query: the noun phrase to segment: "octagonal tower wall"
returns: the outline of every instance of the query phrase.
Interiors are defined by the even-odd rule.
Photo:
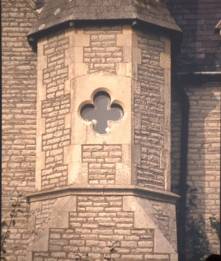
[[[160,190],[170,190],[170,57],[170,39],[166,34],[140,31],[134,31],[130,26],[114,26],[108,27],[74,28],[47,38],[43,38],[38,44],[38,128],[37,151],[38,158],[36,172],[37,188],[41,190],[65,187],[69,185],[137,185],[143,187]],[[108,121],[108,129],[106,134],[98,134],[93,127],[94,122],[87,122],[81,118],[80,111],[82,104],[86,103],[93,104],[93,96],[100,91],[105,91],[110,95],[111,103],[117,101],[122,106],[124,113],[123,118],[118,121]]]
[[[50,258],[71,259],[79,257],[91,260],[104,260],[108,258],[119,260],[162,260],[177,261],[176,218],[175,204],[177,196],[170,192],[170,93],[171,55],[171,36],[167,27],[164,31],[158,23],[158,30],[152,26],[143,26],[147,21],[138,22],[137,19],[123,22],[119,19],[101,23],[84,21],[68,22],[68,27],[58,28],[49,24],[40,27],[31,37],[37,41],[37,53],[38,59],[37,72],[38,76],[37,115],[36,192],[28,195],[33,216],[29,220],[37,234],[30,241],[27,254],[27,260],[46,260]],[[99,103],[106,106],[105,113],[120,107],[122,112],[121,116],[111,120],[103,118]],[[97,130],[101,120],[105,120],[106,127],[101,134]],[[86,108],[87,121],[82,115],[82,108]],[[108,101],[99,100],[104,93]],[[46,32],[50,26],[54,28],[53,31]],[[60,12],[57,7],[55,16]]]

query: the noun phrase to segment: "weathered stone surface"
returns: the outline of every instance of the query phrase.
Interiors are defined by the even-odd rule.
[[[65,117],[70,111],[70,95],[65,88],[65,84],[69,77],[69,71],[66,61],[66,51],[69,46],[69,38],[61,35],[57,35],[44,43],[38,52],[43,56],[37,58],[40,60],[38,74],[40,74],[38,85],[38,125],[37,124],[38,133],[41,133],[40,137],[37,141],[37,145],[39,156],[42,155],[40,161],[37,162],[36,171],[38,178],[40,184],[36,185],[42,189],[50,189],[67,185],[68,179],[68,166],[65,164],[64,147],[70,145],[71,133],[71,129],[66,127]],[[42,166],[44,161],[44,167]],[[39,163],[41,167],[38,166]]]
[[[62,23],[70,21],[79,21],[90,20],[94,21],[99,20],[130,20],[136,19],[165,28],[172,30],[179,31],[179,28],[170,14],[168,10],[164,1],[148,0],[144,0],[140,1],[136,0],[126,0],[122,1],[114,0],[100,0],[92,1],[88,0],[78,1],[80,0],[66,1],[58,0],[56,1],[50,0],[46,2],[40,15],[40,17],[35,27],[33,29],[31,34],[36,33]],[[87,9],[87,12],[84,10]]]
[[[200,224],[202,231],[201,240],[210,244],[210,251],[218,254],[220,250],[218,237],[210,222],[210,218],[215,218],[219,223],[220,217],[220,207],[217,205],[220,204],[219,196],[220,192],[220,163],[220,136],[220,83],[212,82],[188,84],[185,89],[188,96],[189,107],[188,136],[188,149],[187,168],[186,172],[182,172],[180,163],[184,155],[182,149],[185,145],[181,139],[181,133],[183,125],[181,112],[182,101],[182,97],[173,97],[173,112],[172,133],[173,137],[172,160],[173,164],[172,173],[172,190],[179,194],[183,193],[184,185],[180,183],[182,175],[186,174],[183,180],[187,179],[187,199],[186,204],[188,208],[186,211],[186,216],[183,216],[179,223],[186,222],[186,235],[183,235],[184,239],[186,238],[187,249],[190,249],[186,258],[193,253],[198,244],[194,245],[189,239],[197,235],[192,231],[196,228],[196,224]],[[184,207],[178,205],[178,210]]]
[[[140,186],[163,189],[170,187],[168,182],[170,159],[169,161],[170,141],[170,132],[168,123],[169,123],[170,108],[167,103],[170,99],[170,71],[170,48],[167,47],[167,40],[155,34],[146,34],[139,32],[137,35],[137,49],[139,53],[139,60],[137,60],[137,72],[136,70],[137,80],[136,87],[134,90],[134,118],[136,122],[134,132],[134,140],[136,151],[136,172],[137,184]],[[163,57],[164,52],[169,56]]]
[[[104,260],[105,257],[114,256],[119,260],[146,260],[147,256],[153,260],[170,260],[170,254],[176,255],[176,251],[172,248],[160,250],[157,242],[161,242],[162,245],[167,245],[168,239],[158,230],[158,221],[151,213],[151,205],[156,203],[154,202],[151,203],[144,199],[137,199],[133,197],[111,196],[91,196],[77,196],[76,198],[76,209],[69,209],[68,212],[63,211],[63,217],[69,220],[65,227],[60,227],[58,222],[55,228],[51,228],[50,222],[57,218],[56,211],[58,204],[56,199],[50,209],[44,210],[44,205],[41,206],[41,210],[36,217],[36,221],[40,220],[42,214],[46,211],[49,215],[49,219],[45,222],[49,224],[43,229],[48,230],[48,249],[43,251],[38,250],[37,246],[38,238],[35,239],[35,243],[32,247],[33,251],[33,260],[38,260],[39,258],[46,259],[57,257],[64,258],[75,257],[79,254],[82,256],[87,256],[92,260]],[[162,210],[167,208],[167,204],[161,203],[158,208]],[[66,197],[59,199],[59,206],[63,201],[67,202]],[[69,197],[68,202],[75,201],[74,198]],[[114,252],[109,251],[114,246]],[[146,218],[149,222],[143,222]],[[176,231],[173,231],[174,235],[176,237]],[[145,204],[149,207],[144,209]],[[60,219],[60,224],[62,224],[62,219]],[[97,207],[98,204],[103,207]],[[105,212],[109,214],[104,216]],[[175,212],[173,212],[174,217],[175,219]]]
[[[87,145],[83,145],[82,148],[82,161],[88,163],[88,183],[91,184],[115,184],[116,176],[116,163],[118,163],[122,162],[122,150],[121,145]]]
[[[171,110],[171,139],[172,141],[171,148],[171,190],[175,193],[180,194],[180,181],[181,165],[181,161],[182,153],[181,149],[182,144],[181,140],[182,126],[183,128],[182,121],[182,116],[183,118],[182,111],[182,105],[180,99],[180,98],[173,89],[172,101]]]
[[[1,178],[2,184],[1,190],[2,200],[2,214],[1,218],[9,223],[10,219],[9,213],[12,209],[10,204],[14,203],[19,193],[24,196],[28,193],[35,191],[35,165],[36,155],[35,151],[36,141],[36,95],[37,91],[36,84],[37,77],[36,72],[37,57],[30,47],[27,42],[26,37],[36,19],[34,12],[25,1],[11,1],[1,1],[2,41],[2,130],[2,174]],[[15,260],[15,256],[19,260],[24,260],[29,235],[27,222],[28,206],[23,198],[21,206],[23,212],[18,215],[15,226],[10,229],[10,235],[6,244],[7,255],[7,260]]]
[[[26,37],[37,18],[37,14],[32,9],[32,1],[3,1],[3,212],[8,214],[10,196],[15,189],[24,194],[34,192],[36,187],[40,195],[27,197],[32,200],[29,206],[22,200],[22,209],[7,241],[7,259],[12,260],[73,260],[79,252],[85,257],[89,252],[91,260],[98,260],[108,255],[113,242],[120,242],[112,256],[116,260],[160,260],[177,261],[174,197],[169,192],[167,196],[161,194],[170,191],[170,72],[170,39],[164,29],[179,30],[162,1],[153,0],[91,1],[48,1],[41,13],[35,32],[40,32],[59,23],[75,20],[111,20],[111,25],[101,26],[96,23],[81,27],[74,27],[39,38],[37,52],[38,60],[36,66],[36,55],[27,44]],[[220,82],[209,84],[210,77],[206,83],[185,85],[190,104],[189,116],[188,173],[187,179],[190,190],[187,203],[189,207],[188,217],[189,223],[199,215],[204,217],[206,234],[213,252],[219,252],[218,239],[209,222],[209,218],[213,216],[219,220],[220,126]],[[220,18],[214,15],[219,6],[218,0],[203,1],[197,6],[194,1],[175,1],[170,1],[171,8],[184,32],[179,71],[208,70],[217,72],[220,68],[220,36],[214,32],[214,28]],[[93,95],[98,89],[107,91],[113,101],[117,101],[123,107],[125,114],[120,122],[110,123],[107,135],[99,135],[93,131],[92,126],[81,120],[78,110],[84,102],[91,102]],[[177,99],[173,104],[172,153],[172,189],[179,193],[180,163],[182,156],[180,136],[182,120]],[[159,31],[146,29],[142,31],[129,26],[133,19],[158,26]],[[114,25],[120,19],[128,19],[128,25]],[[190,204],[192,196],[196,196],[196,208]],[[136,186],[140,186],[146,189],[143,195]],[[192,195],[191,189],[197,189],[197,195]],[[38,89],[36,92],[36,78],[38,82]]]
[[[189,187],[187,204],[190,205],[187,215],[188,224],[189,223],[194,220],[200,220],[201,216],[205,222],[205,231],[206,237],[211,244],[211,251],[215,253],[219,253],[220,249],[218,236],[215,231],[211,226],[209,218],[214,217],[220,221],[220,166],[221,128],[220,124],[221,112],[221,106],[220,83],[204,84],[200,89],[192,88],[190,87],[186,89],[189,98],[190,106],[189,138],[188,157],[188,171],[187,182]],[[197,209],[193,206],[197,204]],[[191,206],[191,199],[193,203]]]

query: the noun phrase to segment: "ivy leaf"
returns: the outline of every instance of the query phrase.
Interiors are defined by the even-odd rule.
[[[9,226],[8,225],[6,221],[4,219],[1,223],[2,228]]]
[[[8,231],[5,233],[5,237],[8,238],[10,234],[10,231]]]
[[[10,205],[13,207],[16,207],[16,202],[14,202]]]

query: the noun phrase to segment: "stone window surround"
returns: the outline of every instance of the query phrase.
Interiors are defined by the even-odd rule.
[[[83,119],[88,122],[88,121],[92,123],[93,127],[94,130],[100,134],[106,134],[109,130],[109,122],[112,121],[118,121],[123,117],[124,113],[124,111],[122,107],[118,102],[114,101],[111,100],[111,97],[107,91],[105,90],[97,89],[92,95],[92,101],[88,102],[83,102],[80,106],[80,114]]]

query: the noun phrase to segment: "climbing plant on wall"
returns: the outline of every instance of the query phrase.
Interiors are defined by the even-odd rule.
[[[10,212],[7,218],[3,218],[1,222],[1,260],[7,260],[6,255],[7,257],[7,249],[6,251],[7,240],[9,239],[11,231],[10,231],[16,224],[16,220],[19,214],[19,213],[23,213],[22,204],[23,196],[21,193],[17,193],[17,195],[11,198]]]
[[[189,188],[189,193],[187,213],[192,217],[188,219],[186,231],[188,240],[187,245],[187,252],[189,261],[193,261],[197,260],[200,261],[204,261],[206,257],[210,254],[209,241],[207,237],[205,220],[202,215],[197,215],[191,216],[191,209],[196,209],[198,206],[198,190],[196,187],[193,187]]]

